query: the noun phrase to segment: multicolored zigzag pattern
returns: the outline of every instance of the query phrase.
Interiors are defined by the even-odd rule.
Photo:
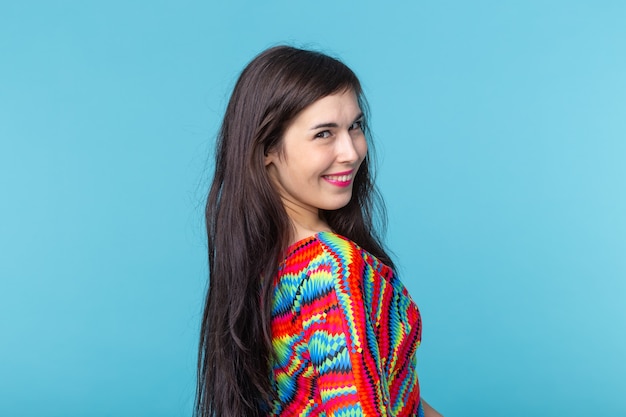
[[[272,381],[276,396],[271,408],[271,416],[335,416],[340,417],[373,416],[422,416],[415,355],[421,339],[421,319],[417,307],[402,284],[391,269],[350,240],[330,232],[321,232],[291,245],[276,277],[272,316],[272,333],[275,356],[272,365]]]

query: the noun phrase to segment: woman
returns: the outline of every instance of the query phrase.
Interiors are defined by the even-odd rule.
[[[233,91],[218,138],[214,179],[207,198],[206,213],[209,266],[209,286],[201,329],[195,414],[199,416],[323,415],[378,416],[439,415],[420,398],[415,363],[415,351],[420,342],[421,322],[417,308],[393,272],[393,263],[385,251],[373,225],[377,200],[367,150],[366,108],[359,80],[345,64],[320,53],[279,45],[260,54],[242,72]]]

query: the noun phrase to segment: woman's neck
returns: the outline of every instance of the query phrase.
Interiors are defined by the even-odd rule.
[[[286,205],[285,208],[290,219],[292,227],[291,234],[290,243],[294,243],[323,231],[332,231],[328,224],[319,214],[319,209],[314,212],[310,211],[294,210],[294,208]]]

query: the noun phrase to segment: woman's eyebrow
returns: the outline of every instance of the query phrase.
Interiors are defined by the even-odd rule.
[[[338,124],[333,122],[331,123],[324,123],[313,126],[310,130],[315,130],[321,128],[337,128],[338,126]]]
[[[309,130],[315,130],[321,128],[336,128],[340,126],[336,123],[334,122],[331,122],[327,123],[323,123],[316,125]],[[363,112],[360,112],[357,117],[353,120],[353,123],[359,121],[359,119],[363,118]]]

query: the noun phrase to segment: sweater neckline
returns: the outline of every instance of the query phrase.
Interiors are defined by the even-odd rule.
[[[320,231],[316,233],[311,235],[310,235],[291,244],[287,248],[285,252],[287,258],[299,248],[308,244],[313,241],[318,240],[325,235],[337,235],[331,231]]]

